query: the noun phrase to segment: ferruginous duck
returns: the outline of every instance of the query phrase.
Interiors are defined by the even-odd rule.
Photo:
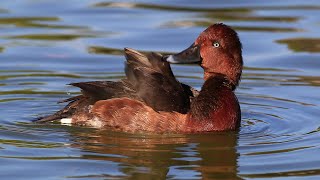
[[[198,133],[214,131],[238,130],[241,119],[241,112],[238,100],[234,93],[235,89],[239,83],[243,66],[241,44],[238,35],[233,29],[226,25],[219,23],[210,26],[204,30],[190,47],[180,53],[173,55],[165,56],[155,53],[144,54],[129,48],[124,49],[125,56],[127,60],[125,64],[125,70],[126,78],[116,82],[110,81],[98,81],[73,83],[69,85],[81,88],[82,94],[62,101],[60,102],[69,102],[63,109],[49,116],[38,118],[35,122],[42,123],[60,120],[62,122],[76,125],[91,126],[98,128],[108,128],[112,130],[127,132],[178,133]],[[174,77],[169,63],[199,63],[204,70],[204,83],[200,91],[197,91],[185,84],[181,83]]]

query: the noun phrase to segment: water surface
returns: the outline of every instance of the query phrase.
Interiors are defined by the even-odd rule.
[[[315,0],[308,1],[298,0],[289,2],[272,0],[268,1],[188,1],[184,0],[164,1],[150,0],[126,1],[105,1],[101,0],[83,1],[26,0],[16,1],[2,0],[0,7],[0,139],[0,175],[5,179],[191,179],[261,179],[270,178],[281,179],[292,178],[299,179],[320,178],[320,122],[319,118],[320,112],[320,60],[320,2]],[[242,124],[239,132],[216,133],[193,135],[171,134],[166,135],[132,134],[114,132],[85,127],[65,126],[56,124],[46,125],[33,124],[31,120],[39,116],[54,112],[64,106],[55,102],[79,93],[78,89],[65,85],[72,82],[100,80],[117,80],[123,78],[123,47],[131,47],[142,51],[177,52],[189,46],[203,29],[214,22],[224,22],[237,30],[242,41],[245,66],[240,86],[236,92],[241,104],[242,114]],[[202,69],[192,65],[174,65],[173,69],[179,80],[200,89],[202,82]]]

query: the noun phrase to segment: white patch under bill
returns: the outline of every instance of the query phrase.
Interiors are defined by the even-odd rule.
[[[177,63],[177,62],[173,56],[174,55],[169,55],[166,60],[168,62],[173,63]]]
[[[72,124],[72,118],[63,118],[60,120],[61,124]]]

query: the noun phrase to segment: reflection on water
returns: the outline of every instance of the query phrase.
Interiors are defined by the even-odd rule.
[[[85,152],[91,152],[82,156],[87,159],[117,162],[122,164],[119,170],[124,174],[133,178],[151,179],[158,178],[163,179],[167,176],[173,178],[195,178],[199,177],[210,178],[225,177],[232,178],[236,177],[236,163],[237,155],[235,147],[237,137],[234,133],[228,134],[211,134],[194,136],[176,135],[164,135],[160,136],[154,135],[140,135],[124,134],[105,131],[90,132],[89,136],[85,133],[81,133],[77,132],[71,136],[75,138],[76,146],[80,148]],[[176,172],[188,170],[193,171],[189,177],[184,175],[178,176]]]
[[[282,44],[286,44],[290,49],[296,52],[308,52],[313,53],[320,52],[320,39],[318,38],[294,38],[292,39],[286,39],[278,40],[277,42]]]
[[[107,47],[93,46],[91,47],[89,47],[88,50],[89,53],[100,54],[118,55],[120,56],[123,55],[123,50],[121,49],[111,48]]]
[[[270,178],[320,178],[319,140],[320,130],[319,115],[320,57],[318,32],[320,5],[318,1],[301,1],[288,2],[272,0],[267,2],[257,1],[235,1],[193,2],[181,0],[173,1],[106,1],[96,0],[87,2],[76,0],[61,2],[51,0],[35,1],[31,0],[13,1],[3,0],[0,9],[0,107],[1,111],[0,128],[0,173],[5,179],[60,179],[64,178],[101,179],[229,179]],[[232,26],[238,31],[242,41],[245,65],[241,84],[236,93],[241,103],[242,115],[242,123],[240,132],[212,133],[197,135],[168,134],[164,135],[140,134],[128,134],[82,127],[66,126],[57,124],[39,125],[30,122],[36,117],[51,113],[64,106],[55,102],[79,93],[79,89],[65,85],[74,82],[100,80],[118,80],[124,77],[123,47],[131,47],[145,52],[156,51],[166,54],[179,51],[191,44],[198,33],[214,22],[223,22]],[[203,70],[195,65],[173,65],[173,70],[178,79],[199,89],[202,85]]]
[[[117,8],[137,8],[155,10],[163,11],[186,12],[186,13],[195,12],[202,13],[198,15],[205,17],[207,21],[199,20],[190,20],[170,21],[162,27],[170,27],[201,26],[206,27],[210,26],[214,22],[238,21],[247,22],[245,21],[268,22],[290,22],[290,23],[298,21],[300,19],[297,17],[283,16],[260,16],[254,13],[255,10],[263,9],[267,9],[270,7],[257,7],[243,8],[245,7],[237,8],[215,8],[193,7],[173,6],[169,6],[157,4],[136,3],[118,2],[117,3],[111,2],[104,3],[99,3],[94,6],[100,7]],[[301,29],[285,27],[273,27],[263,26],[253,26],[252,27],[246,26],[234,26],[235,30],[251,31],[284,32],[290,32],[301,31]],[[288,7],[281,7],[281,9],[288,9]]]
[[[55,34],[57,35],[49,34],[51,35],[43,34],[37,34],[33,35],[29,35],[13,36],[9,38],[19,39],[23,39],[40,40],[48,40],[46,41],[53,40],[55,41],[60,40],[72,40],[80,38],[93,37],[95,36],[89,35],[82,35],[64,34]]]
[[[302,31],[301,29],[293,28],[287,28],[269,27],[263,26],[265,27],[257,27],[233,26],[234,29],[238,31],[252,31],[257,32],[255,31],[273,32],[297,32]],[[170,27],[172,28],[177,27],[181,27],[198,26],[207,27],[211,25],[213,21],[214,22],[224,22],[224,20],[220,19],[211,19],[213,20],[203,21],[195,21],[197,22],[191,21],[186,21],[170,22],[165,25],[165,27]]]
[[[43,27],[50,28],[58,28],[62,26],[51,26],[47,24],[41,23],[41,21],[47,21],[45,22],[52,21],[59,21],[59,18],[55,17],[16,17],[12,18],[1,18],[0,20],[0,24],[5,25],[14,25],[18,27],[35,27],[39,28]]]

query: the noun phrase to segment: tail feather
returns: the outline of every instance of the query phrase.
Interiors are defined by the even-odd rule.
[[[66,99],[59,101],[58,100],[58,104],[67,102],[71,102],[76,101],[84,97],[83,95],[79,95],[77,96],[76,96]]]
[[[35,122],[40,123],[51,122],[64,118],[68,117],[67,116],[63,116],[59,114],[52,114],[54,115],[50,115],[36,118],[34,121]]]
[[[65,118],[68,118],[72,116],[76,111],[84,108],[88,106],[89,105],[88,102],[87,98],[81,95],[77,96],[74,97],[62,101],[67,102],[69,102],[69,104],[68,104],[62,109],[51,115],[40,117],[34,120],[34,122],[40,123],[51,122]],[[72,101],[70,102],[68,101]]]

